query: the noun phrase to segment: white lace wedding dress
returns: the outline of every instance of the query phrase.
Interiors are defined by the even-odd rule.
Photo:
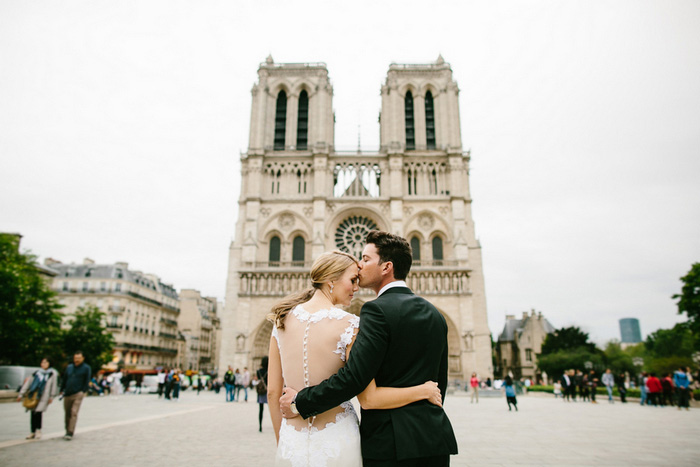
[[[286,386],[298,389],[318,384],[337,372],[345,364],[346,350],[359,326],[359,317],[336,308],[309,313],[299,304],[285,318],[283,331],[274,327],[272,335],[276,340],[280,352],[283,376]],[[362,467],[358,417],[351,403],[346,401],[340,406],[306,420],[300,417],[282,420],[275,465],[297,467]]]

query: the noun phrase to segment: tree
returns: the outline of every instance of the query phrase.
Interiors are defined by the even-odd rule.
[[[688,323],[690,329],[696,337],[696,345],[695,350],[699,350],[698,345],[700,342],[700,263],[694,263],[688,273],[679,279],[683,282],[681,293],[673,295],[672,298],[678,300],[677,305],[679,314],[685,313],[688,318]]]
[[[627,372],[634,375],[636,370],[633,361],[633,356],[631,352],[625,352],[618,341],[613,340],[613,341],[608,342],[604,351],[606,366],[610,368],[614,374],[618,375]]]
[[[644,343],[646,353],[645,364],[645,369],[660,374],[667,373],[672,373],[680,366],[688,366],[692,365],[692,355],[695,348],[697,348],[697,340],[687,323],[677,323],[672,329],[660,329],[650,334]]]
[[[589,335],[579,328],[575,327],[562,328],[554,332],[547,335],[543,343],[542,348],[541,355],[545,355],[557,352],[563,350],[573,350],[582,347],[592,353],[596,351],[595,344],[588,342]]]
[[[57,344],[60,340],[61,306],[56,299],[56,295],[42,277],[39,271],[35,256],[29,253],[23,254],[19,252],[19,236],[10,234],[0,234],[0,343],[0,364],[37,366],[44,355],[56,359]]]
[[[112,353],[115,341],[112,335],[104,325],[105,314],[92,304],[78,308],[73,316],[69,319],[71,327],[64,332],[62,346],[68,360],[77,349],[82,351],[86,361],[96,373],[102,366],[112,360]]]

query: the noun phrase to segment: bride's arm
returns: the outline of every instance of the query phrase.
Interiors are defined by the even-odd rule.
[[[437,406],[442,407],[442,397],[440,391],[436,382],[428,381],[420,385],[402,388],[386,387],[377,387],[374,378],[364,391],[357,396],[361,406],[364,409],[391,409],[401,407],[420,400],[426,399]],[[346,358],[349,358],[351,348],[354,342],[355,333],[352,342],[346,347]]]
[[[279,441],[279,434],[282,418],[279,405],[279,398],[281,397],[283,389],[283,381],[280,354],[276,339],[273,337],[270,338],[268,368],[268,391],[267,393],[271,419],[277,442]]]

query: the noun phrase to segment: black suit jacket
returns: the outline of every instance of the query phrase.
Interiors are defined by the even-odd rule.
[[[421,384],[429,380],[437,381],[444,398],[447,384],[447,325],[444,318],[435,307],[426,300],[415,295],[407,287],[395,287],[387,290],[375,300],[365,303],[361,312],[360,329],[346,365],[339,372],[320,384],[300,391],[296,398],[296,406],[303,418],[307,418],[333,408],[362,392],[374,377],[377,386],[392,387],[407,387]],[[406,459],[457,453],[457,444],[449,419],[442,408],[423,400],[400,408],[388,410],[362,410],[361,424],[362,452],[365,459]]]

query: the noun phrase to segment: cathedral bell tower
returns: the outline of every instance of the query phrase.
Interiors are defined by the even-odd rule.
[[[223,372],[227,366],[256,368],[268,350],[271,325],[265,318],[272,305],[284,296],[310,286],[308,272],[314,259],[325,250],[340,249],[359,257],[368,231],[376,228],[407,237],[413,249],[414,263],[406,281],[413,291],[431,301],[446,318],[448,329],[450,379],[466,380],[474,371],[484,378],[492,376],[490,335],[487,322],[480,246],[474,235],[468,177],[469,154],[462,151],[459,117],[458,88],[449,65],[440,57],[435,63],[416,65],[392,64],[381,90],[380,150],[344,152],[334,150],[333,90],[324,63],[275,64],[270,56],[258,69],[259,81],[253,88],[249,149],[241,158],[242,183],[236,232],[230,250],[225,310],[221,317],[223,333],[220,360]],[[361,290],[348,310],[358,314],[362,304],[375,296],[370,290]]]

